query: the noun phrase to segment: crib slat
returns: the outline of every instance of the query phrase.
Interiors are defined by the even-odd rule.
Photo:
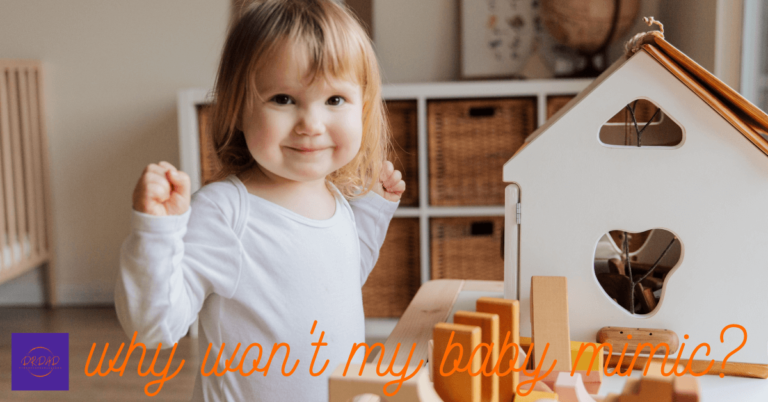
[[[2,183],[6,183],[5,168],[5,157],[4,152],[5,148],[4,141],[10,131],[8,117],[8,95],[6,81],[8,69],[0,66],[0,177],[2,177]],[[3,194],[0,194],[0,273],[5,269],[5,261],[6,257],[5,252],[5,247],[8,243],[7,238],[7,234],[5,198]],[[0,190],[5,194],[5,188],[0,188]],[[12,261],[12,256],[7,257]]]
[[[28,258],[34,258],[37,254],[34,245],[37,238],[37,217],[35,214],[35,195],[34,178],[32,168],[32,133],[29,112],[29,87],[28,78],[30,69],[24,68],[19,75],[19,97],[21,105],[21,147],[24,158],[24,194],[26,198],[24,205],[24,212],[27,217],[27,230],[28,238],[22,244],[22,252],[24,244],[29,244],[30,253]]]
[[[4,113],[8,122],[0,140],[2,145],[3,163],[3,177],[5,204],[4,213],[6,217],[7,243],[10,256],[11,266],[16,257],[12,245],[16,238],[15,201],[13,195],[13,178],[11,140],[13,127],[12,118],[13,120],[13,90],[11,77],[14,70],[10,68],[6,70],[3,78],[5,90],[6,107],[4,107]]]
[[[40,148],[41,135],[39,119],[40,119],[39,106],[37,93],[38,89],[38,80],[39,72],[37,68],[33,68],[29,70],[28,83],[28,88],[30,111],[31,147],[32,152],[33,178],[32,180],[34,193],[34,213],[36,225],[36,239],[30,239],[34,254],[41,255],[47,255],[45,248],[45,236],[44,197],[42,167],[42,160]]]
[[[15,197],[15,218],[17,227],[16,236],[12,237],[14,244],[23,245],[23,238],[26,233],[26,221],[24,204],[23,171],[21,144],[21,130],[19,106],[19,69],[15,68],[10,75],[9,86],[10,100],[9,105],[11,133],[11,142],[13,178],[13,194]],[[18,255],[14,255],[14,264],[18,261],[22,261],[25,257],[21,246]],[[13,247],[15,254],[16,252],[15,247]]]
[[[22,134],[21,142],[24,168],[23,174],[25,197],[26,201],[23,206],[27,220],[27,239],[22,239],[21,245],[23,255],[27,258],[34,258],[37,254],[34,246],[37,235],[35,207],[34,188],[31,141],[32,134],[30,118],[30,114],[28,76],[30,69],[25,68],[20,70],[19,81],[20,107]],[[30,252],[29,257],[24,251],[24,244],[29,244]]]
[[[38,89],[36,93],[38,98],[40,134],[41,132],[40,140],[42,160],[42,167],[44,198],[45,234],[47,257],[47,263],[45,271],[45,288],[47,304],[52,307],[58,305],[58,299],[56,283],[56,260],[54,230],[55,229],[52,211],[51,196],[51,177],[49,147],[45,121],[45,100],[42,91],[44,87],[44,77],[42,71],[38,62]]]

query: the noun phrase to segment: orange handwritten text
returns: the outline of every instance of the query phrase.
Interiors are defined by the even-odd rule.
[[[179,366],[171,376],[167,376],[171,363],[177,347],[176,342],[172,349],[166,365],[163,371],[158,374],[155,370],[155,366],[163,343],[159,344],[149,368],[144,372],[141,371],[146,352],[146,346],[142,343],[136,343],[137,332],[134,332],[130,345],[124,359],[123,364],[118,368],[114,368],[124,347],[124,343],[121,344],[114,358],[109,360],[109,364],[106,370],[102,372],[102,365],[110,343],[106,343],[98,364],[94,370],[89,373],[89,366],[97,343],[93,343],[84,370],[85,374],[90,377],[97,374],[102,377],[106,376],[112,372],[118,372],[121,377],[125,370],[128,360],[135,348],[141,347],[142,353],[137,370],[139,376],[144,377],[151,373],[154,377],[161,377],[160,379],[150,382],[145,386],[144,391],[147,396],[154,396],[158,394],[162,388],[165,382],[175,377],[184,365],[185,360],[181,360]],[[153,384],[158,384],[158,388],[153,393],[148,390]]]

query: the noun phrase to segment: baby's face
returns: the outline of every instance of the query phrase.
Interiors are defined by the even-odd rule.
[[[274,59],[267,63],[256,78],[256,84],[262,99],[254,99],[252,108],[243,111],[242,127],[249,150],[262,170],[288,180],[305,182],[323,180],[329,174],[344,166],[352,160],[360,148],[362,139],[362,114],[363,104],[361,87],[357,83],[334,79],[324,80],[319,78],[308,87],[306,62],[296,57],[284,46]]]

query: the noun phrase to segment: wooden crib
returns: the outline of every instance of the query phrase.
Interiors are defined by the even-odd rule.
[[[48,144],[46,133],[42,91],[42,75],[40,62],[23,60],[0,60],[0,283],[7,282],[39,266],[43,267],[43,285],[46,304],[53,307],[56,303],[52,234],[52,225]]]

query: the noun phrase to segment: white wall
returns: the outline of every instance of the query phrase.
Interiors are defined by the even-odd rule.
[[[111,303],[120,245],[128,232],[132,190],[144,166],[162,159],[178,164],[176,91],[182,88],[212,86],[229,13],[229,0],[139,0],[117,1],[93,0],[0,0],[0,58],[19,58],[38,59],[44,62],[46,108],[51,161],[53,208],[60,299],[64,303]],[[34,273],[0,286],[0,304],[40,303],[41,293]]]
[[[448,81],[460,80],[460,41],[459,18],[459,0],[373,0],[374,35],[376,50],[383,70],[385,83]],[[609,57],[616,59],[623,51],[624,42],[636,33],[651,30],[642,21],[642,16],[654,16],[659,14],[659,4],[669,0],[643,0],[636,23],[625,37],[617,41],[611,46]]]
[[[659,19],[665,25],[665,39],[709,71],[713,72],[715,65],[715,43],[717,0],[668,0],[660,2]]]
[[[458,0],[373,0],[373,22],[376,51],[383,71],[383,79],[385,83],[419,82],[432,81],[448,81],[458,79],[460,75],[459,56],[459,29]]]
[[[45,61],[47,118],[52,170],[53,204],[57,246],[59,290],[63,303],[111,303],[120,245],[128,232],[132,190],[144,165],[164,159],[178,164],[176,91],[183,88],[211,88],[229,14],[229,0],[0,0],[0,58],[31,58]],[[458,0],[373,0],[374,39],[386,83],[459,80],[459,59]],[[653,15],[664,21],[668,40],[711,71],[714,67],[715,15],[717,0],[643,0],[638,23],[627,36],[650,29],[639,21],[640,16]],[[37,272],[0,286],[0,304],[39,303],[42,299]],[[622,53],[623,39],[610,48],[612,58]]]

